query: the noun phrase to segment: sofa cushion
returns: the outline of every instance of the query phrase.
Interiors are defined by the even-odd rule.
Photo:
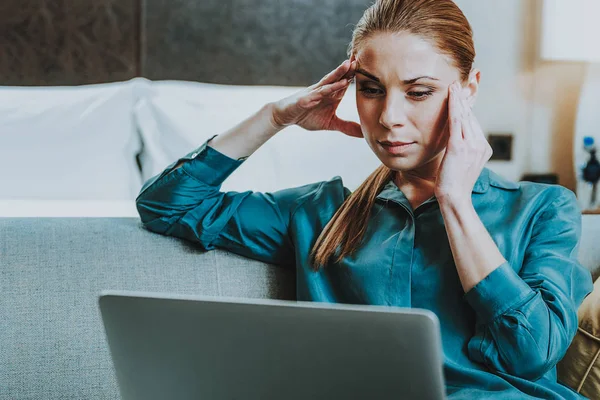
[[[305,88],[301,87],[224,85],[178,81],[153,81],[150,88],[136,106],[135,114],[145,145],[145,154],[142,160],[145,180],[160,173],[166,166],[184,155],[214,135],[223,133],[256,112],[266,103],[276,101]],[[336,131],[308,131],[293,124],[270,139],[245,161],[244,166],[234,171],[222,185],[222,191],[238,191],[251,190],[267,192],[331,179],[334,175],[343,177],[346,186],[354,190],[381,164],[364,139],[351,137]],[[340,118],[358,122],[355,94],[355,86],[351,84],[338,107],[337,114]]]
[[[580,393],[592,399],[600,399],[600,279],[596,279],[593,292],[587,296],[578,311],[579,323],[578,331],[565,356],[557,365],[558,379],[563,383]]]
[[[144,153],[141,159],[144,180],[161,172],[169,164],[186,154],[214,135],[222,133],[231,128],[257,111],[265,103],[293,93],[300,88],[237,86],[177,81],[154,81],[135,107],[135,117],[144,142]],[[276,156],[273,151],[271,144],[267,143],[256,151],[245,163],[244,167],[234,172],[222,186],[223,191],[240,190],[272,191],[276,189]]]
[[[141,187],[141,178],[135,155],[141,151],[141,141],[135,129],[132,110],[137,97],[135,89],[139,80],[123,82],[67,87],[0,87],[0,172],[2,187],[1,200],[121,200],[134,199]]]

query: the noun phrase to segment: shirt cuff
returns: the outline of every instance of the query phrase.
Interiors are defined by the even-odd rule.
[[[211,140],[218,135],[214,135],[199,147],[177,161],[178,162],[183,160],[187,161],[180,167],[187,173],[196,179],[211,186],[218,186],[242,164],[247,157],[244,157],[237,160],[231,158],[207,145]]]
[[[465,300],[470,304],[484,324],[491,321],[508,310],[523,302],[526,298],[535,294],[532,288],[526,283],[522,279],[512,268],[507,261],[493,271],[464,295]]]

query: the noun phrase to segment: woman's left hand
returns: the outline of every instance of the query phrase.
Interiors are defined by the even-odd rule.
[[[438,201],[459,202],[471,201],[471,192],[485,165],[492,155],[492,150],[467,100],[466,95],[462,93],[460,83],[455,82],[449,86],[448,112],[449,138],[445,154],[441,164],[435,187],[435,195]]]

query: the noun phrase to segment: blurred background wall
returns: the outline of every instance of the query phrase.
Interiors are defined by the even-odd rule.
[[[236,0],[93,0],[3,0],[0,4],[0,85],[67,85],[125,80],[139,75],[154,79],[178,79],[233,84],[309,85],[343,60],[353,25],[372,1],[362,0],[272,0],[268,1]],[[474,28],[477,54],[476,65],[482,72],[481,91],[475,111],[486,133],[513,134],[512,159],[507,161],[490,161],[490,167],[510,179],[518,180],[526,173],[557,173],[561,184],[575,191],[576,186],[573,156],[574,125],[586,64],[582,62],[542,62],[539,56],[542,0],[456,0]],[[321,6],[321,14],[314,12]]]
[[[576,186],[573,156],[573,141],[578,102],[586,68],[585,62],[554,62],[542,61],[539,56],[542,8],[543,0],[455,0],[473,25],[477,53],[476,66],[482,71],[480,96],[475,111],[486,132],[514,133],[513,161],[490,161],[490,167],[509,178],[517,181],[524,173],[557,173],[561,184],[573,190]]]

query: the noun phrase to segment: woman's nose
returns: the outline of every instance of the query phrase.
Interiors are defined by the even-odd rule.
[[[396,126],[402,126],[406,125],[407,119],[406,105],[406,100],[403,94],[387,94],[382,111],[380,115],[379,123],[389,130]]]

